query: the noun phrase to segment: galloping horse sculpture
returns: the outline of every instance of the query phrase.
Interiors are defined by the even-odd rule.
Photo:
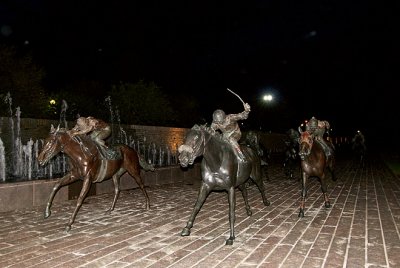
[[[261,193],[264,205],[268,206],[270,203],[267,199],[264,192],[264,187],[261,174],[261,166],[260,159],[256,152],[249,147],[245,146],[240,146],[245,156],[245,161],[240,161],[235,154],[231,146],[227,141],[223,140],[222,136],[215,132],[205,126],[201,126],[195,125],[186,135],[184,144],[179,147],[179,162],[182,167],[186,167],[193,164],[195,159],[200,156],[204,156],[201,163],[201,171],[202,181],[197,200],[191,215],[186,226],[181,233],[182,236],[188,236],[193,225],[195,218],[210,192],[216,190],[224,190],[228,192],[229,208],[230,236],[225,245],[232,245],[235,238],[234,232],[235,214],[235,201],[236,203],[235,188],[237,187],[241,190],[244,200],[248,217],[252,214],[248,203],[247,192],[245,184],[250,177],[258,187]]]
[[[288,178],[293,179],[294,177],[294,170],[298,163],[299,158],[298,160],[299,139],[299,135],[297,131],[293,129],[289,129],[287,133],[288,138],[285,142],[286,147],[285,152],[285,157],[283,165],[284,171],[284,173]]]
[[[352,144],[352,149],[354,157],[354,168],[356,168],[363,167],[365,162],[366,147],[364,141],[360,136],[357,136],[353,139]]]
[[[115,207],[116,202],[120,193],[120,177],[127,172],[133,177],[140,188],[145,197],[146,205],[146,209],[150,208],[149,198],[145,189],[140,173],[140,169],[149,170],[155,170],[152,166],[140,161],[139,156],[133,148],[123,144],[116,145],[111,148],[118,155],[112,159],[102,159],[96,144],[89,136],[83,135],[78,135],[73,137],[63,128],[54,129],[52,125],[50,134],[46,139],[43,148],[38,157],[39,164],[43,166],[52,158],[56,155],[61,152],[65,153],[69,158],[70,171],[56,183],[49,197],[43,217],[48,218],[51,214],[51,208],[54,197],[60,188],[78,180],[83,180],[83,185],[79,196],[77,200],[77,205],[70,218],[66,227],[66,231],[68,232],[75,220],[77,214],[89,190],[92,183],[99,183],[112,177],[114,185],[114,199],[107,213],[110,213]]]
[[[269,180],[268,167],[268,161],[269,156],[267,151],[263,145],[259,142],[259,134],[253,131],[248,131],[242,144],[243,144],[248,147],[249,147],[259,154],[257,155],[260,157],[261,165],[262,177],[267,179],[268,180]]]
[[[321,189],[324,196],[325,206],[327,208],[331,207],[327,192],[326,171],[329,170],[332,176],[332,180],[336,181],[337,178],[334,175],[334,170],[335,158],[334,154],[333,145],[329,142],[327,143],[331,146],[331,150],[328,155],[318,141],[313,139],[312,135],[307,131],[302,132],[302,131],[299,127],[300,136],[299,155],[301,160],[302,180],[302,187],[300,208],[299,217],[304,217],[305,200],[307,193],[307,182],[308,178],[313,177],[319,178],[321,185]]]

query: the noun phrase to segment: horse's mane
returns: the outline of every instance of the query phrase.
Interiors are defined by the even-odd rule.
[[[87,146],[90,144],[96,145],[95,144],[91,137],[89,135],[83,134],[81,135],[77,135],[72,137],[74,138],[71,140],[75,140],[76,142],[85,144]],[[70,129],[64,128],[58,128],[53,131],[50,132],[50,134],[54,135],[59,133],[60,134],[68,134],[68,130]]]
[[[51,129],[50,134],[60,133],[58,132],[62,133],[66,133],[68,129],[64,128],[58,128],[56,129],[52,130]]]
[[[224,140],[223,137],[223,135],[219,132],[214,130],[206,124],[200,125],[195,124],[192,128],[194,130],[203,130],[211,135],[216,138],[222,141]]]

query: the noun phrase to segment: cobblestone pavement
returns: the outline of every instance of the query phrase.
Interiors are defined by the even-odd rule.
[[[370,159],[364,168],[355,169],[351,162],[338,158],[336,172],[339,179],[335,182],[330,181],[328,188],[332,205],[329,210],[324,207],[319,184],[316,179],[310,181],[304,219],[297,218],[300,194],[300,180],[285,178],[280,162],[271,163],[269,173],[270,180],[265,180],[268,199],[272,202],[270,206],[264,206],[259,192],[254,185],[249,185],[249,201],[254,215],[247,217],[241,195],[237,195],[235,241],[233,246],[226,246],[225,241],[229,235],[227,194],[223,192],[212,192],[198,215],[190,236],[182,237],[180,233],[190,214],[197,196],[199,185],[181,185],[173,184],[147,188],[152,204],[150,211],[144,210],[144,198],[138,189],[123,191],[112,215],[104,214],[112,200],[112,194],[106,194],[87,198],[70,232],[66,234],[64,227],[75,206],[75,200],[53,205],[51,218],[43,219],[43,208],[9,213],[0,213],[0,267],[193,267],[395,267],[400,267],[400,179],[396,177],[377,159]]]

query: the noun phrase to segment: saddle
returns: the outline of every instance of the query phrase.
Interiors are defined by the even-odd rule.
[[[331,156],[332,155],[333,155],[334,148],[333,144],[328,141],[322,141],[318,139],[314,139],[314,141],[318,142],[321,146],[322,147],[325,154],[327,158]]]
[[[101,159],[106,160],[118,160],[122,159],[122,155],[120,151],[121,150],[116,150],[115,148],[109,147],[108,148],[100,145],[96,142],[94,142],[101,157]]]
[[[121,151],[111,146],[110,147],[106,147],[101,145],[89,136],[87,136],[83,134],[84,135],[79,135],[73,136],[73,139],[77,139],[82,149],[83,150],[90,154],[91,154],[87,145],[88,142],[93,142],[94,146],[95,145],[96,149],[99,153],[100,157],[100,159],[105,160],[120,160],[122,159],[122,155]]]

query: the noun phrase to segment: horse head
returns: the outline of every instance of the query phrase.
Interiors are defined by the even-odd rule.
[[[59,127],[56,129],[51,125],[50,135],[45,139],[44,145],[38,157],[38,161],[41,166],[45,165],[52,158],[56,155],[61,151],[62,151],[62,146],[60,141],[59,140],[59,133],[64,133],[65,131],[64,129],[60,129]]]
[[[197,125],[196,125],[192,127],[192,128],[187,134],[185,138],[184,144],[180,145],[178,149],[179,154],[178,158],[181,166],[183,167],[187,167],[188,165],[192,165],[197,157],[201,155],[204,147],[204,129],[203,129]]]
[[[307,131],[301,131],[300,127],[299,129],[300,134],[299,143],[299,155],[301,160],[304,160],[306,156],[307,156],[311,153],[311,149],[313,144],[313,138],[311,134]]]

